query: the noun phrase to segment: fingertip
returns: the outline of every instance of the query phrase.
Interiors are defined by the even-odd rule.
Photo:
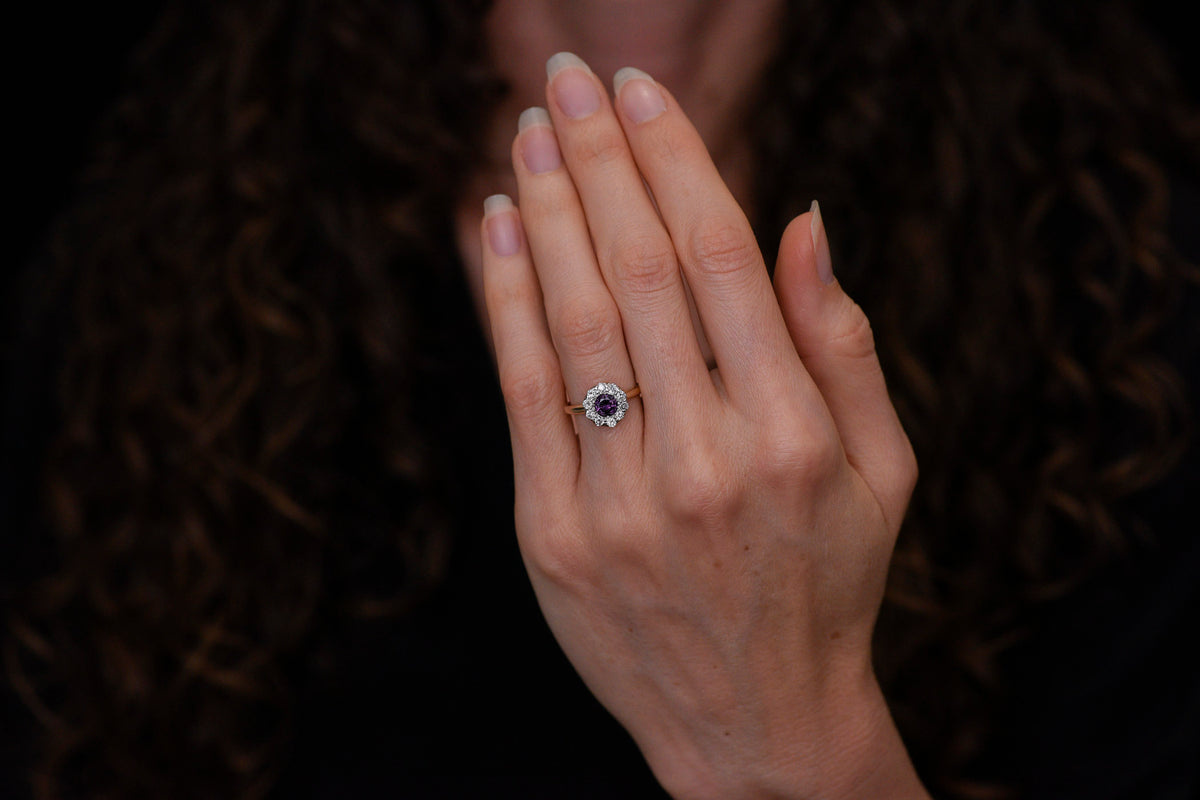
[[[815,274],[816,270],[812,231],[813,212],[809,211],[801,214],[792,219],[786,227],[781,237],[775,272],[775,280],[777,287],[791,286],[800,281],[808,282],[807,276]]]
[[[521,250],[522,240],[521,228],[516,212],[516,208],[508,194],[495,194],[486,198],[483,205],[484,209],[483,223],[484,239],[491,252],[496,256],[503,258],[514,256]]]
[[[818,201],[813,199],[810,209],[810,223],[811,245],[816,265],[817,274],[823,283],[830,284],[834,281],[831,256],[825,228]]]
[[[837,283],[832,268],[832,260],[823,218],[819,204],[814,199],[809,211],[796,216],[787,226],[781,238],[775,273],[777,287],[800,285],[821,288]]]
[[[853,303],[832,276],[828,243],[818,204],[814,202],[809,211],[797,216],[788,224],[781,238],[774,279],[776,295],[797,351],[803,355],[812,353],[828,336],[829,330],[838,327]]]
[[[665,98],[658,85],[650,75],[639,69],[631,67],[626,67],[617,71],[613,79],[613,89],[617,104],[631,123],[638,124],[656,118],[666,110]],[[635,81],[623,94],[621,89],[631,81]]]
[[[512,156],[514,168],[519,172],[522,166],[532,175],[539,175],[557,170],[562,164],[562,157],[550,115],[546,109],[539,107],[531,107],[524,110],[518,118],[518,133],[514,140]]]
[[[619,96],[621,87],[629,80],[637,78],[653,82],[653,78],[647,73],[635,67],[624,67],[615,72],[613,78],[613,97]]]
[[[540,126],[553,127],[551,119],[548,112],[545,108],[535,106],[524,109],[518,117],[518,132],[522,132],[531,127]]]
[[[510,197],[506,194],[499,193],[488,196],[483,203],[484,214],[485,218],[494,214],[514,208],[514,205]]]

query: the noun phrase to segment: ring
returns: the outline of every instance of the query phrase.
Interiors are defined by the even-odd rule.
[[[589,389],[583,402],[577,405],[566,405],[564,409],[568,414],[576,415],[583,414],[597,426],[614,427],[624,416],[629,406],[628,400],[640,396],[640,388],[636,385],[627,391],[612,383],[601,382]]]

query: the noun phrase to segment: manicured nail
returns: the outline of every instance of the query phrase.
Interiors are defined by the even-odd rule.
[[[521,236],[515,213],[511,213],[514,207],[510,197],[503,194],[496,194],[485,198],[484,203],[485,226],[489,245],[495,254],[502,257],[512,256],[520,250]]]
[[[568,117],[578,119],[585,117],[596,111],[600,105],[600,99],[591,70],[578,56],[568,52],[560,52],[551,57],[547,62],[547,73],[557,104]]]
[[[527,168],[531,173],[538,174],[552,171],[561,166],[561,155],[549,115],[544,108],[532,107],[522,112],[518,121],[521,154]]]
[[[614,76],[614,96],[618,98],[618,103],[626,115],[636,124],[641,123],[656,117],[666,109],[665,99],[654,80],[646,73],[636,68],[626,67],[619,70]]]
[[[810,208],[811,214],[810,223],[811,235],[818,276],[824,284],[831,284],[834,280],[830,250],[818,202],[814,200]]]

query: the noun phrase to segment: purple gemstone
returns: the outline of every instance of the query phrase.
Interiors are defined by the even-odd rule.
[[[594,405],[595,411],[602,417],[610,417],[617,413],[619,409],[619,404],[614,395],[605,393],[597,396]]]

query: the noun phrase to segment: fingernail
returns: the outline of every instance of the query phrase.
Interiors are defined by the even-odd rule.
[[[552,171],[561,166],[561,155],[549,115],[545,109],[538,107],[532,107],[522,112],[518,121],[521,154],[527,168],[531,173],[538,174]]]
[[[514,207],[510,197],[503,194],[495,194],[484,199],[484,208],[485,226],[489,245],[495,254],[502,257],[515,255],[520,249],[521,235],[517,223],[516,215],[511,213]]]
[[[654,80],[646,73],[636,68],[626,67],[619,70],[614,76],[614,93],[623,112],[636,124],[644,122],[658,116],[666,109],[665,99]]]
[[[810,223],[812,243],[816,261],[817,273],[824,284],[831,284],[834,280],[830,250],[818,202],[814,200],[810,208],[811,214]]]
[[[578,119],[585,117],[596,111],[600,105],[600,99],[591,70],[578,56],[568,52],[560,52],[551,57],[547,62],[547,74],[557,104],[568,117]]]

